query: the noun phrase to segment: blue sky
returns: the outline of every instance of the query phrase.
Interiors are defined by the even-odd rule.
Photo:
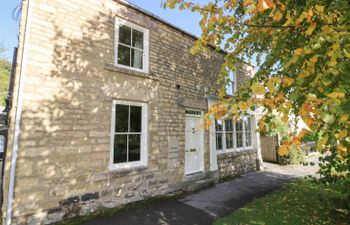
[[[130,0],[128,1],[146,10],[151,12],[156,15],[177,26],[195,35],[200,36],[201,32],[199,25],[200,15],[187,11],[172,10],[168,8],[165,10],[161,6],[161,0]],[[12,12],[14,8],[18,5],[19,0],[2,0],[0,6],[0,42],[3,42],[8,49],[5,56],[9,59],[13,59],[12,58],[13,47],[17,46],[18,23],[12,19]],[[204,0],[201,0],[197,2],[208,2]]]
[[[19,23],[12,19],[12,12],[14,8],[18,5],[19,0],[2,0],[0,6],[0,42],[3,42],[5,46],[8,50],[5,56],[10,59],[12,59],[12,57],[13,47],[17,46],[18,24]]]

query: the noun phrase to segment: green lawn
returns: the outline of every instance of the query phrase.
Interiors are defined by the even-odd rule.
[[[236,211],[227,217],[217,220],[214,225],[279,225],[285,224],[290,225],[307,225],[311,224],[340,225],[350,224],[350,216],[349,212],[350,204],[350,182],[343,182],[336,184],[325,185],[309,180],[302,180],[295,183],[287,184],[280,190],[261,198],[255,200],[244,207]]]

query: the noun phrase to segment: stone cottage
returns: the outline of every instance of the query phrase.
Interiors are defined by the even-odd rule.
[[[215,122],[208,132],[201,127],[203,116],[210,106],[216,102],[217,87],[216,81],[225,53],[211,49],[204,55],[190,55],[189,50],[197,38],[156,16],[124,1],[112,0],[23,0],[22,13],[11,109],[9,116],[9,131],[3,181],[3,193],[2,216],[4,224],[48,224],[70,217],[91,213],[102,208],[116,207],[131,202],[180,190],[193,190],[211,182],[217,182],[220,177],[256,170],[259,153],[258,137],[255,132],[256,120],[254,113],[236,124],[230,119]],[[249,78],[253,72],[251,66],[242,63],[232,80],[232,89]]]

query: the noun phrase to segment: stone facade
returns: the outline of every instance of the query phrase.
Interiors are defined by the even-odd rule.
[[[252,171],[256,170],[257,166],[257,161],[256,163],[257,157],[256,153],[257,154],[256,150],[242,150],[244,151],[239,151],[235,152],[220,154],[217,159],[218,161],[218,169],[220,176],[220,177],[233,176],[234,176],[246,173]]]
[[[205,131],[204,158],[204,174],[194,177],[184,176],[185,114],[186,108],[202,109],[205,113],[208,107],[206,96],[215,96],[217,91],[216,80],[224,57],[223,53],[209,51],[204,55],[192,55],[188,52],[196,39],[135,8],[113,0],[87,1],[31,0],[32,8],[27,57],[22,61],[23,43],[25,24],[27,0],[23,4],[23,12],[20,27],[20,40],[14,86],[13,105],[16,101],[21,63],[26,69],[23,98],[23,110],[22,114],[13,207],[13,224],[48,224],[70,217],[91,213],[102,208],[116,207],[131,202],[184,189],[184,185],[199,179],[210,179],[217,181],[217,171],[210,171],[209,133]],[[116,171],[109,171],[111,114],[112,100],[119,99],[147,102],[149,110],[148,166]],[[116,16],[128,20],[150,30],[149,49],[149,74],[114,67],[114,23]],[[219,159],[220,177],[233,173],[242,173],[255,169],[256,150],[238,156],[230,154]],[[14,104],[10,114],[9,140],[5,162],[4,187],[4,199],[2,207],[3,216],[6,220],[6,211],[15,112]],[[176,166],[169,166],[168,161],[169,157],[168,147],[169,137],[177,137],[179,149]]]

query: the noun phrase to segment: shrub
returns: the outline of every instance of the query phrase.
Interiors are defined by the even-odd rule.
[[[290,149],[289,153],[288,154],[288,161],[287,159],[288,164],[303,164],[305,159],[305,153],[302,149],[298,147],[293,145]]]

